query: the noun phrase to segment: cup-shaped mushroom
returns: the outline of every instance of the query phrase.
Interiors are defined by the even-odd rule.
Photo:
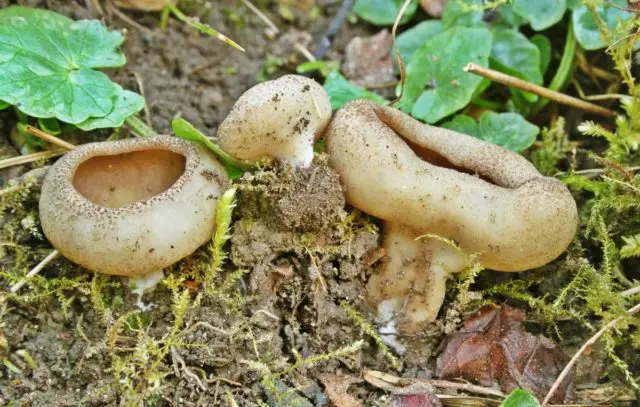
[[[166,136],[153,137],[85,144],[68,153],[55,163],[45,178],[39,204],[41,222],[44,233],[53,246],[66,258],[91,270],[106,274],[130,276],[140,276],[159,271],[192,253],[201,245],[210,239],[214,228],[217,198],[229,183],[223,166],[201,148],[178,138]]]
[[[307,167],[313,160],[313,144],[322,134],[330,120],[332,111],[329,97],[321,86],[313,80],[300,75],[287,75],[277,79],[261,83],[247,90],[237,101],[228,115],[218,128],[217,141],[221,148],[236,158],[251,161],[260,161],[266,158],[271,158],[288,163],[296,167]]]
[[[522,156],[496,145],[456,132],[423,124],[396,109],[364,101],[355,101],[346,105],[336,113],[326,132],[329,163],[339,173],[346,192],[346,200],[357,208],[385,221],[385,246],[388,258],[383,269],[368,283],[368,298],[375,303],[392,302],[402,309],[403,322],[408,329],[417,328],[422,322],[434,320],[442,303],[447,275],[463,270],[466,265],[462,255],[441,240],[430,238],[415,239],[424,234],[435,235],[455,241],[465,253],[476,255],[483,266],[500,271],[521,271],[544,265],[561,254],[573,239],[578,221],[576,204],[567,188],[558,180],[543,176]]]

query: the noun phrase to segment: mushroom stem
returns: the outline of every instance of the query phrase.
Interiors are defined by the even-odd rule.
[[[387,259],[380,270],[370,278],[367,290],[369,303],[378,304],[379,319],[384,318],[388,326],[392,324],[400,326],[403,332],[411,332],[423,327],[424,323],[434,321],[444,300],[446,284],[449,275],[462,271],[466,265],[466,261],[458,249],[444,241],[432,238],[420,238],[420,232],[401,224],[387,222],[385,226],[384,247],[387,254]]]

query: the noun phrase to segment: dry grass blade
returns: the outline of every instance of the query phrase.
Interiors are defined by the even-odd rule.
[[[61,139],[45,132],[39,129],[29,125],[25,127],[26,132],[32,135],[45,141],[67,150],[72,150],[76,148],[76,146]]]
[[[51,158],[62,155],[67,151],[59,148],[59,150],[52,150],[39,152],[16,157],[12,157],[4,160],[0,160],[0,169],[8,168],[13,166],[25,164],[37,161]]]
[[[42,269],[52,261],[59,256],[58,250],[54,250],[50,253],[27,274],[24,279],[21,280],[15,284],[10,288],[10,293],[16,293],[19,289],[25,285],[28,279],[39,273]]]

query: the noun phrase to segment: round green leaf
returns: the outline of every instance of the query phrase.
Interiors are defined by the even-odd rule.
[[[480,117],[479,124],[480,138],[498,145],[513,151],[520,152],[531,146],[534,142],[539,131],[538,127],[528,122],[520,115],[516,113],[498,113],[487,111]]]
[[[109,31],[100,21],[74,21],[47,10],[18,7],[8,7],[0,11],[0,99],[15,106],[27,115],[40,118],[56,118],[67,123],[78,124],[92,117],[103,117],[113,111],[115,102],[120,90],[106,75],[92,69],[123,66],[126,57],[117,49],[125,39],[121,33]]]
[[[493,43],[491,51],[491,64],[499,70],[521,78],[538,85],[542,84],[542,75],[540,69],[541,64],[540,59],[540,52],[537,46],[530,41],[527,37],[517,31],[511,29],[496,27],[493,32]]]
[[[406,65],[409,62],[415,51],[428,40],[443,31],[443,24],[438,20],[428,20],[418,24],[412,28],[405,31],[397,37],[396,44]]]
[[[449,28],[457,26],[467,27],[478,26],[486,26],[483,20],[483,15],[484,13],[481,8],[474,8],[474,6],[482,6],[482,0],[448,0],[448,1],[443,12],[441,20],[445,28]]]
[[[441,127],[445,128],[469,135],[477,138],[481,138],[479,129],[478,124],[475,119],[467,115],[457,115],[450,121],[446,122],[441,125]]]
[[[336,110],[348,102],[357,99],[365,99],[373,101],[377,103],[386,103],[386,100],[382,97],[361,87],[355,85],[351,83],[336,70],[328,75],[323,86],[330,98],[332,109]]]
[[[397,15],[404,4],[404,0],[357,0],[353,9],[354,13],[359,17],[366,21],[375,25],[392,25],[395,21]],[[408,22],[416,12],[418,4],[418,0],[412,0],[410,4],[407,8],[401,21],[402,24]]]
[[[433,123],[459,110],[467,105],[471,99],[476,89],[482,81],[482,77],[464,72],[463,68],[469,63],[474,63],[484,67],[488,66],[488,57],[491,51],[492,33],[486,28],[474,28],[454,27],[430,39],[415,52],[406,69],[406,81],[403,96],[399,103],[400,108],[416,117],[429,123]]]
[[[561,20],[567,8],[566,0],[513,0],[513,8],[515,12],[528,21],[534,30],[539,31],[549,28]]]
[[[602,37],[597,25],[591,12],[584,3],[573,8],[572,20],[575,34],[577,40],[584,49],[589,50],[594,50],[602,48],[608,45],[607,41]],[[605,4],[605,3],[597,7],[596,11],[609,28],[613,31],[619,22],[627,20],[633,16],[633,14]],[[611,0],[612,3],[620,7],[626,7],[626,0]]]
[[[522,25],[526,24],[527,20],[515,12],[513,8],[512,4],[508,3],[499,6],[497,10],[500,17],[499,23],[505,26],[510,27],[517,29]]]
[[[79,128],[86,131],[98,128],[116,128],[121,126],[124,122],[126,118],[140,111],[144,106],[145,101],[141,96],[131,91],[125,90],[118,86],[119,90],[116,96],[113,109],[106,116],[100,117],[93,117],[75,125]]]

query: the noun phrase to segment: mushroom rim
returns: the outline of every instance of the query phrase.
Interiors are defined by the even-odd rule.
[[[198,148],[190,143],[177,137],[161,135],[156,135],[143,138],[134,138],[112,141],[87,143],[69,152],[55,163],[56,171],[51,171],[53,184],[57,186],[54,194],[65,196],[65,200],[71,205],[93,212],[115,216],[130,214],[139,211],[148,206],[175,198],[192,178],[200,167],[201,159],[198,153]],[[112,208],[96,204],[80,193],[75,187],[73,183],[74,176],[80,165],[92,158],[100,156],[112,156],[140,151],[154,149],[169,151],[185,157],[185,167],[182,173],[167,189],[153,196],[134,202],[122,207]]]

